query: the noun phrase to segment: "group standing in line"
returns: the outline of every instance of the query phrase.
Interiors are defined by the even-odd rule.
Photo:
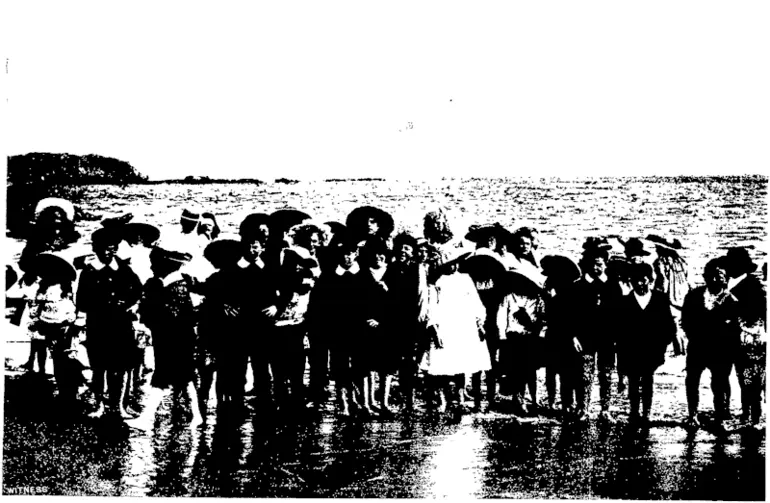
[[[610,407],[614,371],[617,375],[617,392],[628,391],[630,421],[646,423],[652,411],[655,372],[664,362],[669,346],[686,355],[687,425],[698,428],[698,388],[703,370],[710,370],[717,428],[729,417],[729,375],[735,366],[741,387],[742,421],[760,424],[765,383],[766,290],[746,249],[736,248],[706,264],[703,286],[691,289],[677,242],[653,235],[624,241],[625,255],[614,254],[606,237],[587,238],[578,264],[565,256],[541,254],[537,230],[525,226],[512,232],[497,223],[471,226],[462,240],[441,209],[424,215],[423,237],[395,232],[391,215],[370,205],[354,209],[343,223],[318,224],[302,211],[289,209],[248,215],[240,224],[238,236],[221,238],[216,216],[184,209],[178,229],[163,233],[149,223],[134,222],[130,214],[106,220],[91,236],[92,254],[74,257],[66,250],[80,237],[74,226],[74,207],[67,201],[50,197],[37,204],[36,223],[17,266],[21,273],[11,281],[26,314],[16,321],[28,327],[32,343],[26,370],[43,369],[50,349],[61,399],[76,401],[84,383],[83,370],[90,367],[94,417],[113,412],[130,421],[154,414],[155,405],[137,402],[135,388],[147,373],[145,352],[152,347],[152,387],[188,400],[193,424],[205,421],[213,386],[220,411],[239,415],[250,401],[253,407],[289,413],[318,408],[328,401],[329,381],[335,382],[335,409],[339,415],[389,416],[415,410],[417,389],[426,388],[426,406],[440,412],[457,405],[475,411],[497,409],[508,395],[516,416],[554,410],[558,380],[564,421],[584,422],[589,416],[591,392],[598,379],[600,421],[616,421]],[[546,367],[546,402],[538,401],[537,370]],[[475,249],[467,252],[463,241],[474,243]]]

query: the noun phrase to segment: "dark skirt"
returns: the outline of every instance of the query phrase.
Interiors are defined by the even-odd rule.
[[[86,346],[90,364],[93,369],[112,371],[126,371],[132,369],[140,362],[141,354],[134,333],[132,322],[129,318],[111,317],[103,319],[95,319],[89,317],[86,327]]]
[[[155,363],[155,369],[152,379],[152,386],[157,388],[184,387],[195,379],[196,353],[196,335],[193,327],[150,327],[153,335],[153,347]]]

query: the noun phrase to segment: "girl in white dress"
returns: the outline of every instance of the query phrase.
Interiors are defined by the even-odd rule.
[[[474,383],[480,384],[480,372],[492,369],[489,354],[484,340],[483,326],[486,313],[471,277],[457,271],[458,257],[462,252],[461,246],[452,241],[452,234],[447,225],[446,215],[441,210],[426,214],[424,235],[434,252],[434,256],[423,276],[421,292],[424,319],[427,326],[434,333],[431,346],[420,367],[434,379],[434,385],[439,395],[439,411],[445,410],[450,381],[465,374],[472,374]],[[480,388],[475,395],[480,399]]]

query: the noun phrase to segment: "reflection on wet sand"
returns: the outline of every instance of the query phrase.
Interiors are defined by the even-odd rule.
[[[7,377],[3,469],[5,494],[30,486],[36,494],[129,495],[217,497],[450,497],[668,499],[764,499],[765,463],[765,434],[747,428],[720,439],[705,428],[691,434],[681,426],[681,410],[670,405],[683,400],[684,389],[665,383],[682,377],[674,372],[663,381],[652,423],[642,428],[624,423],[610,424],[593,419],[585,423],[562,423],[553,413],[518,421],[504,413],[473,414],[458,410],[441,414],[420,410],[413,415],[399,415],[391,420],[335,417],[330,404],[322,411],[303,410],[285,416],[252,403],[243,415],[211,406],[205,426],[190,428],[188,404],[175,408],[170,396],[161,396],[151,420],[143,428],[130,428],[115,418],[87,419],[78,410],[65,415],[52,397],[52,383],[23,375]],[[623,418],[624,401],[612,405],[616,414]],[[144,402],[159,399],[145,388]]]

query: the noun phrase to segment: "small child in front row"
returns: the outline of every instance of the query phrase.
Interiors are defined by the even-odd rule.
[[[30,333],[33,340],[43,341],[51,351],[54,365],[54,373],[61,399],[72,400],[76,399],[79,385],[85,382],[81,371],[85,368],[77,358],[78,354],[73,343],[78,331],[74,324],[76,317],[76,311],[72,296],[72,286],[70,282],[63,282],[41,279],[31,312]]]

